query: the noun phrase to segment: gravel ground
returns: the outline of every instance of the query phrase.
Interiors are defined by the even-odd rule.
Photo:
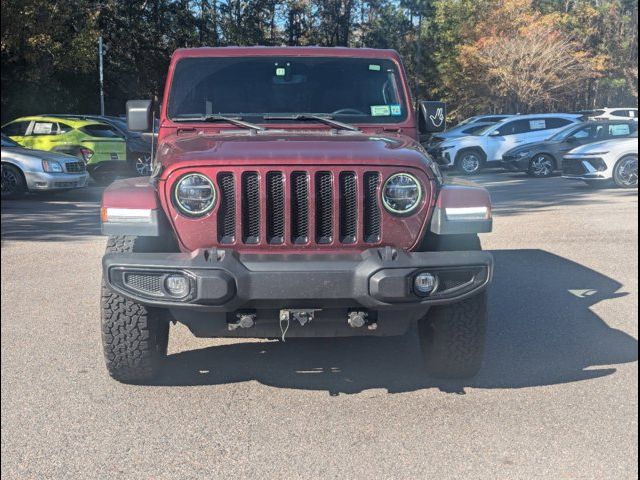
[[[480,376],[464,384],[440,382],[423,376],[419,368],[416,337],[313,340],[283,344],[275,342],[195,339],[183,326],[172,327],[168,367],[156,386],[121,386],[106,375],[100,346],[98,303],[101,257],[106,240],[99,236],[99,188],[2,203],[1,371],[2,375],[2,478],[398,478],[485,478],[622,479],[638,477],[638,344],[638,193],[610,189],[594,190],[557,178],[539,181],[519,175],[488,173],[476,179],[490,188],[495,204],[495,233],[483,237],[484,244],[496,257],[496,277],[490,293],[491,318],[486,363]]]

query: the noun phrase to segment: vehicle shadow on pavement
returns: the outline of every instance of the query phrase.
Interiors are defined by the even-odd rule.
[[[421,371],[419,350],[414,330],[403,337],[375,338],[300,339],[283,342],[246,342],[177,353],[169,356],[166,368],[155,385],[213,385],[254,380],[270,386],[282,388],[326,391],[333,395],[358,393],[368,389],[386,389],[390,394],[437,387],[443,391],[461,394],[466,387],[481,388],[520,388],[572,382],[610,375],[616,371],[613,365],[638,361],[637,340],[623,332],[609,327],[589,308],[600,302],[624,296],[621,284],[595,271],[563,258],[541,250],[493,251],[496,262],[496,273],[490,296],[490,323],[485,364],[478,378],[463,382],[445,382],[429,378]]]
[[[496,216],[508,216],[519,215],[525,212],[552,210],[574,206],[592,204],[604,205],[618,202],[621,198],[638,197],[637,189],[628,190],[616,188],[612,185],[604,184],[596,187],[580,182],[567,180],[559,177],[544,179],[533,179],[522,174],[504,173],[486,178],[473,179],[489,190]]]
[[[2,201],[2,208],[1,238],[3,243],[7,241],[74,241],[83,240],[87,237],[100,235],[100,201],[103,188],[91,187],[93,188],[57,193],[42,193],[28,196],[20,200],[14,201]]]

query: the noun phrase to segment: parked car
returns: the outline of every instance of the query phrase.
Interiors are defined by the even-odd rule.
[[[142,135],[141,133],[129,130],[125,119],[114,116],[86,115],[73,115],[55,114],[48,116],[59,118],[69,118],[76,119],[95,120],[109,125],[116,129],[125,139],[126,143],[126,159],[132,174],[140,176],[146,176],[151,174],[151,160],[152,152],[151,137]]]
[[[597,185],[613,181],[615,185],[621,188],[638,188],[638,135],[637,130],[631,138],[609,140],[582,146],[570,151],[563,159],[563,176],[568,179],[584,181],[591,185]]]
[[[639,125],[634,122],[604,121],[594,121],[582,124],[572,125],[564,129],[542,142],[537,142],[514,148],[503,155],[503,165],[507,170],[526,173],[533,177],[541,178],[550,177],[556,170],[562,170],[562,158],[564,154],[579,146],[610,139],[628,137],[636,133]]]
[[[632,120],[638,123],[638,110],[637,106],[632,108],[607,108],[599,109],[594,111],[590,114],[589,118],[595,120]]]
[[[450,139],[458,138],[470,135],[474,135],[489,126],[493,125],[498,122],[474,122],[463,126],[448,130],[445,132],[431,136],[426,146],[428,150],[436,148],[443,142]]]
[[[442,165],[449,168],[454,168],[466,175],[478,174],[487,165],[501,163],[503,155],[516,146],[523,145],[543,140],[563,129],[570,125],[579,123],[581,116],[577,114],[533,114],[507,118],[494,125],[488,126],[475,134],[447,140],[441,143],[432,153],[435,159]]]
[[[58,191],[86,187],[88,180],[88,174],[86,170],[84,161],[72,156],[54,152],[29,149],[23,147],[9,138],[1,134],[1,196],[3,200],[20,198],[28,192],[49,191]]]
[[[151,182],[135,178],[118,180],[104,191],[102,206],[102,232],[109,236],[103,262],[102,339],[107,369],[112,377],[123,382],[147,382],[159,371],[166,353],[171,321],[184,323],[196,336],[266,338],[403,335],[415,325],[422,348],[425,373],[442,377],[471,377],[480,370],[487,327],[487,290],[494,269],[491,254],[482,251],[478,234],[492,230],[489,192],[469,182],[448,183],[418,142],[418,134],[439,129],[445,124],[431,119],[443,114],[444,105],[418,101],[419,111],[413,108],[407,78],[398,53],[388,50],[307,47],[255,48],[179,49],[171,59],[163,103],[157,162]],[[128,101],[129,124],[143,131],[150,128],[151,101]]]
[[[126,143],[124,138],[114,127],[95,120],[49,117],[51,116],[32,116],[17,119],[2,126],[1,132],[16,142],[28,148],[64,153],[75,156],[86,161],[88,172],[95,181],[101,184],[108,184],[123,172],[127,172],[126,155]]]

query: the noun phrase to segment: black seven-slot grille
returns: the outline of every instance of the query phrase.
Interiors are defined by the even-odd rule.
[[[380,172],[367,172],[359,178],[354,171],[335,172],[323,171],[294,171],[289,172],[267,171],[263,179],[258,171],[246,171],[239,174],[228,172],[219,173],[216,180],[220,203],[217,216],[219,244],[233,244],[238,242],[249,245],[261,244],[280,245],[287,243],[294,245],[327,245],[335,243],[348,244],[358,243],[358,231],[363,243],[376,244],[381,240],[381,212],[378,199],[381,177]],[[240,231],[241,238],[236,238]],[[363,224],[358,227],[359,220]]]

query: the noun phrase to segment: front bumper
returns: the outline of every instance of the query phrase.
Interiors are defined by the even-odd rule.
[[[493,259],[488,252],[430,252],[410,253],[387,247],[371,249],[355,254],[314,255],[304,254],[239,254],[233,251],[216,249],[198,250],[190,254],[158,254],[150,253],[108,254],[103,257],[104,279],[109,288],[139,303],[176,309],[216,312],[233,312],[248,309],[315,308],[340,308],[359,307],[371,310],[394,310],[459,302],[484,290],[492,279]],[[429,296],[419,296],[413,289],[413,279],[420,272],[431,272],[439,276],[439,288]],[[172,297],[165,288],[165,279],[174,273],[188,278],[189,293],[181,298]]]
[[[25,178],[27,186],[30,191],[40,191],[63,190],[87,187],[89,176],[87,172],[75,174],[36,172],[25,172]]]
[[[531,160],[531,156],[523,157],[518,157],[504,156],[502,160],[501,164],[503,168],[509,171],[516,172],[525,172],[529,170]]]
[[[563,162],[563,177],[568,179],[589,181],[596,180],[606,180],[611,178],[608,166],[602,157],[564,157]]]

